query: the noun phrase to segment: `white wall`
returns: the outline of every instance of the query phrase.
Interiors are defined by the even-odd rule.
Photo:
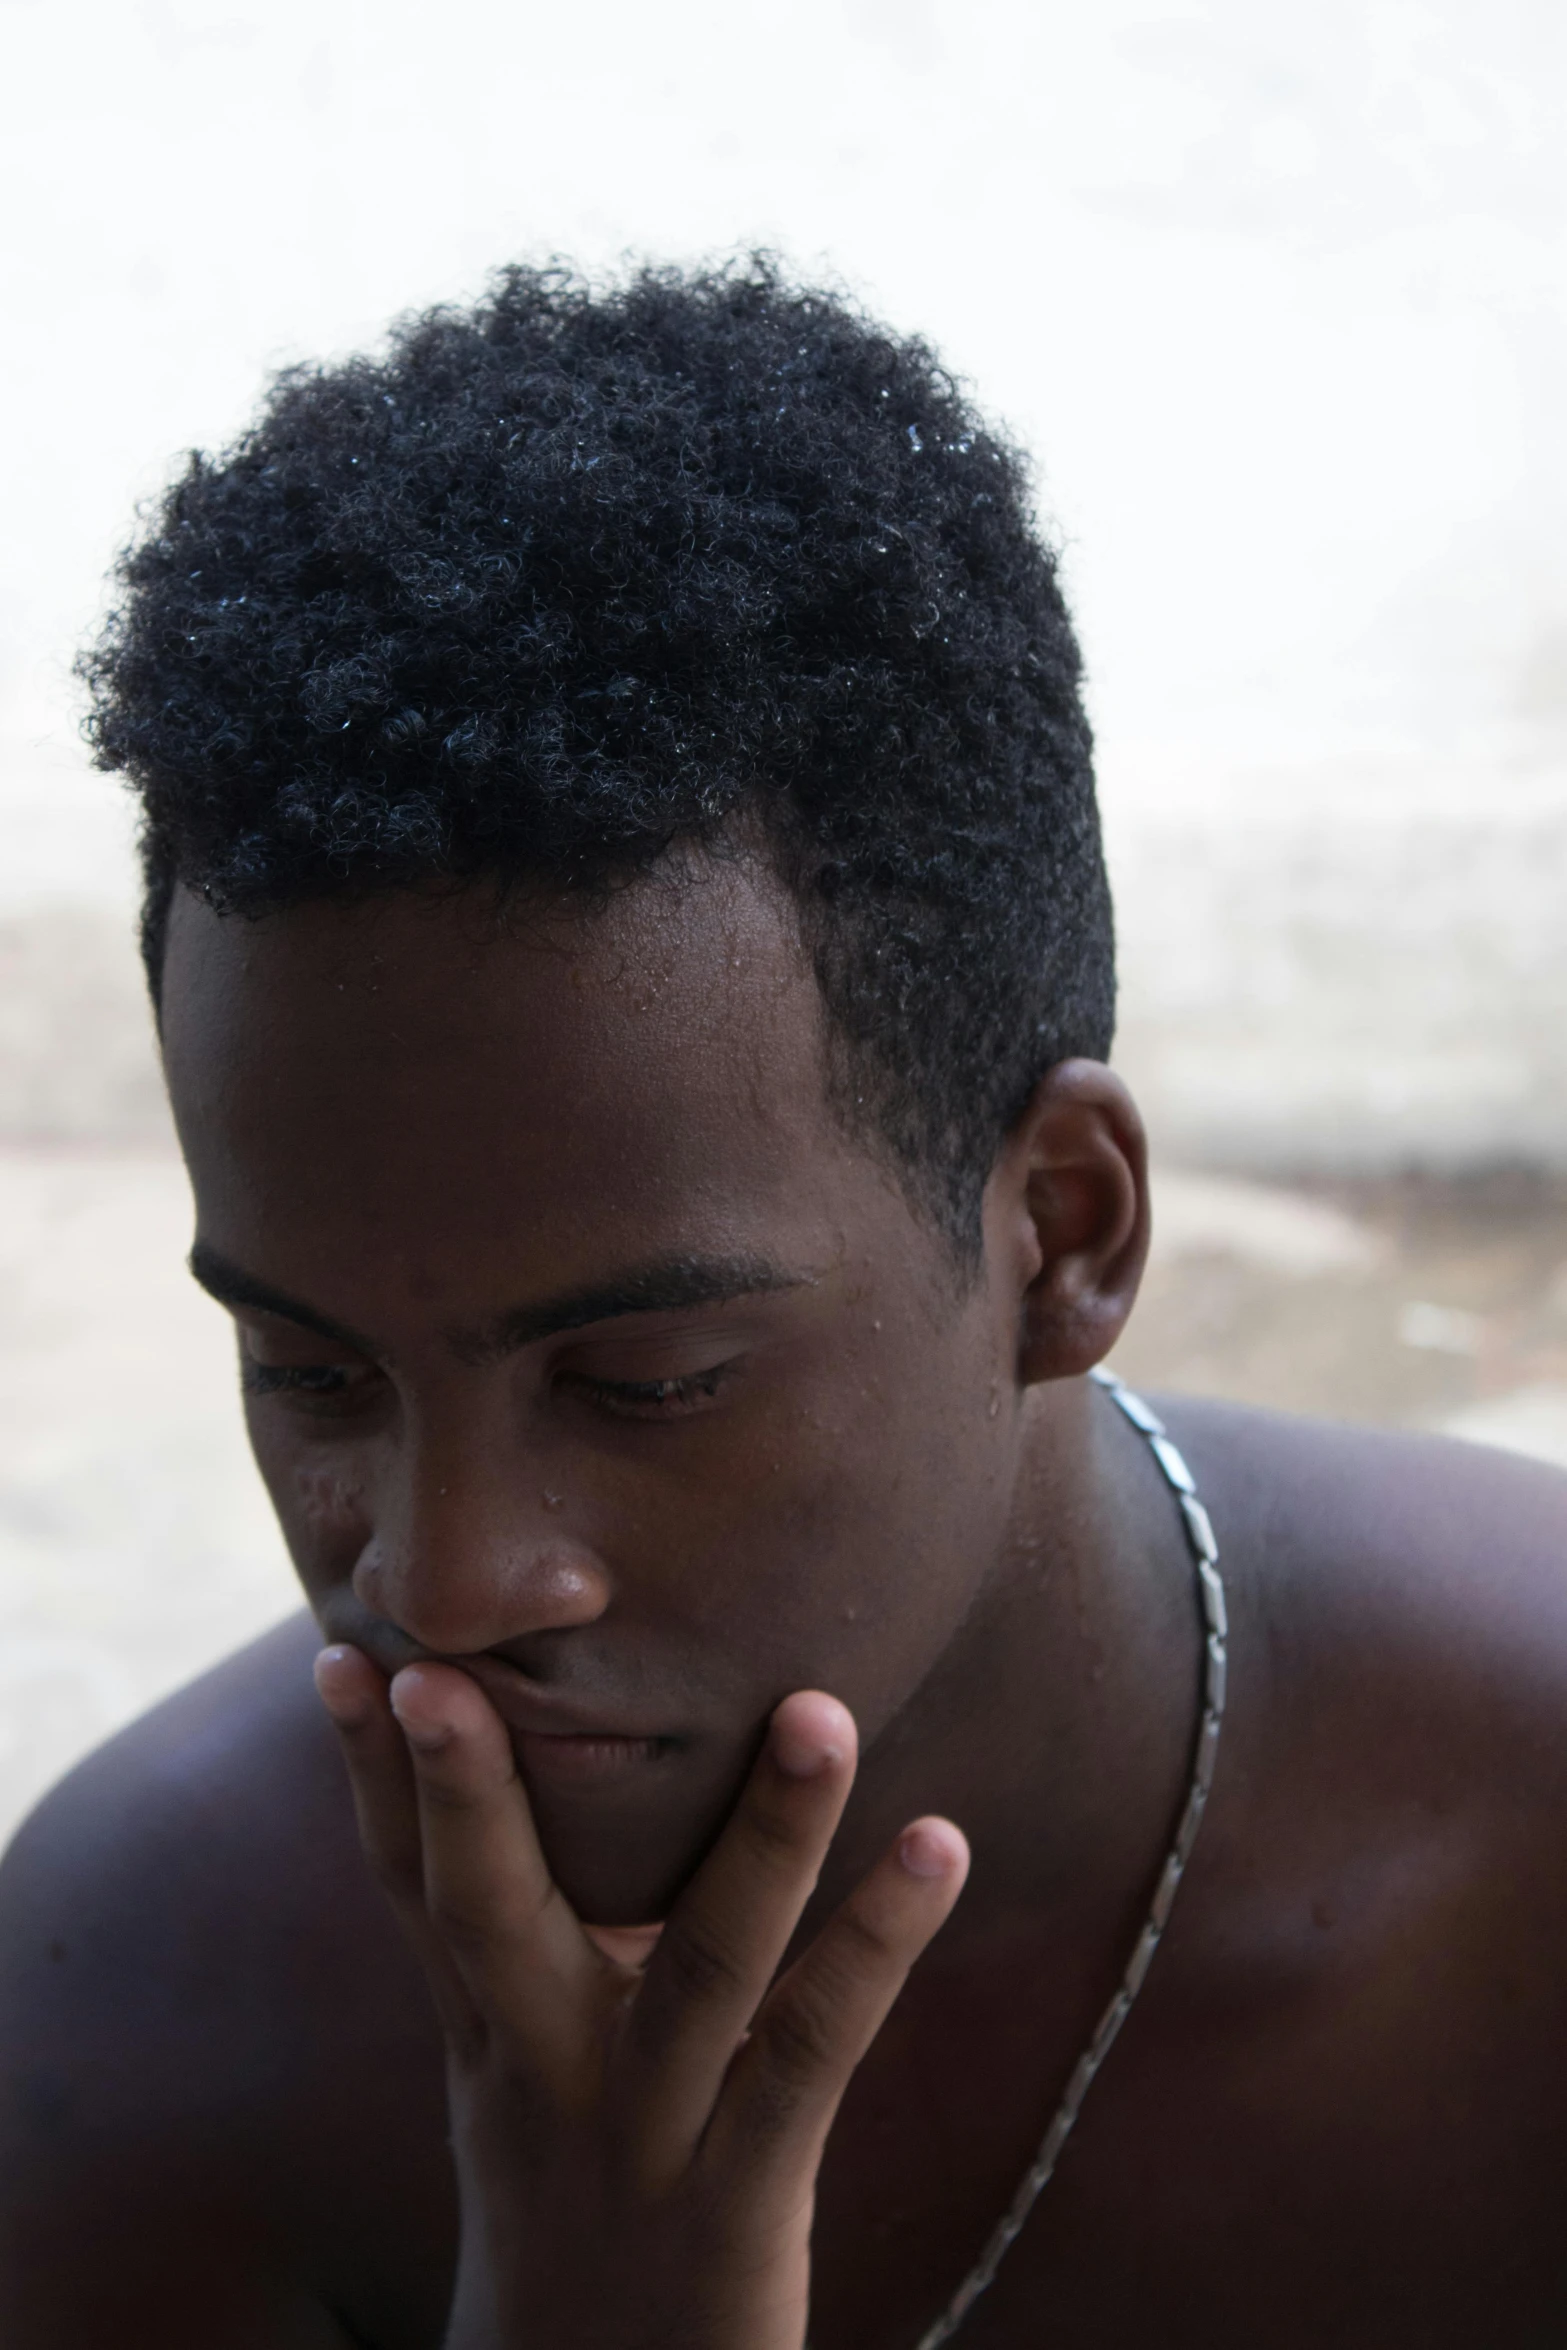
[[[44,1781],[109,1727],[297,1601],[242,1440],[223,1318],[180,1275],[189,1209],[167,1139],[130,940],[126,811],[78,750],[68,669],[113,546],[180,448],[232,434],[272,364],[365,342],[398,307],[476,290],[507,255],[695,254],[775,238],[808,267],[837,266],[898,324],[926,329],[1040,457],[1043,503],[1060,518],[1091,669],[1127,972],[1125,1054],[1168,1154],[1285,1163],[1567,1153],[1567,267],[1567,9],[1549,0],[847,0],[571,0],[0,0],[0,1389],[0,1834]],[[1479,1328],[1494,1301],[1395,1265],[1321,1209],[1198,1179],[1160,1194],[1165,1249],[1260,1260],[1282,1281],[1324,1276],[1322,1315],[1391,1349],[1403,1286]],[[1520,1361],[1473,1431],[1547,1450],[1566,1442],[1559,1372]]]
[[[179,448],[232,433],[272,363],[363,342],[400,306],[476,291],[496,259],[559,249],[598,265],[629,249],[684,257],[761,237],[845,274],[897,323],[926,329],[1040,457],[1043,502],[1060,520],[1090,661],[1126,947],[1126,1053],[1169,1148],[1266,1160],[1567,1154],[1562,920],[1567,863],[1567,122],[1567,14],[1552,0],[804,0],[787,13],[734,0],[577,0],[572,8],[457,0],[0,0],[3,367],[0,395],[0,917],[72,898],[119,911],[129,892],[124,823],[109,788],[83,779],[67,671],[113,543]],[[81,953],[59,934],[77,1008],[46,1012],[86,1053],[70,1107],[39,1038],[0,1041],[0,1124],[72,1126],[98,1088],[131,1093],[128,956],[102,966],[120,1013],[81,1015]],[[50,932],[0,947],[44,1004]]]

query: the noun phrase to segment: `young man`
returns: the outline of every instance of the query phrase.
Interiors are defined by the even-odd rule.
[[[6,2350],[802,2350],[915,2350],[915,2345],[1547,2345],[1566,2334],[1567,1482],[1499,1455],[1172,1401],[1167,1422],[1091,1379],[1132,1308],[1148,1233],[1143,1135],[1108,1053],[1112,948],[1074,641],[1012,457],[926,353],[759,266],[707,279],[651,273],[610,294],[518,270],[479,309],[406,326],[385,360],[288,375],[234,452],[192,464],[122,572],[123,604],[91,666],[98,754],[143,794],[149,967],[198,1215],[192,1271],[235,1315],[249,1428],[312,1609],[161,1708],[76,1772],[22,1831],[1,1881]]]

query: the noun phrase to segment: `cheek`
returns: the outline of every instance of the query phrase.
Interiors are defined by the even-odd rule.
[[[670,1562],[687,1624],[706,1648],[721,1650],[768,1687],[826,1686],[849,1704],[869,1737],[910,1695],[957,1630],[1005,1539],[1011,1494],[1005,1433],[988,1412],[986,1383],[961,1382],[961,1401],[950,1383],[868,1379],[833,1412],[802,1412],[751,1437],[706,1483]]]
[[[364,1474],[345,1452],[325,1453],[279,1422],[275,1414],[252,1408],[245,1413],[252,1450],[296,1568],[309,1587],[336,1580],[346,1580],[373,1530]]]

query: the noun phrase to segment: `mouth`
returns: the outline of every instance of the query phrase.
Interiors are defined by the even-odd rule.
[[[540,1686],[502,1659],[482,1656],[462,1658],[462,1667],[478,1683],[510,1731],[519,1762],[529,1783],[582,1789],[625,1781],[672,1755],[685,1742],[673,1735],[633,1724],[604,1720],[604,1710]]]
[[[596,1732],[549,1734],[513,1729],[513,1743],[529,1783],[545,1781],[565,1787],[584,1787],[622,1780],[673,1752],[676,1742],[670,1738],[621,1736]]]

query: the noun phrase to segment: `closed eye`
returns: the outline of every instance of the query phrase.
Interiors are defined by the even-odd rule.
[[[683,1417],[700,1410],[717,1397],[734,1366],[721,1364],[677,1378],[639,1381],[609,1380],[578,1372],[564,1373],[562,1381],[613,1415],[651,1420],[664,1420]]]
[[[351,1374],[345,1367],[329,1365],[272,1365],[245,1358],[241,1367],[241,1384],[245,1394],[265,1396],[288,1392],[322,1395],[343,1393],[350,1384]]]
[[[242,1345],[240,1363],[241,1389],[248,1401],[271,1399],[304,1415],[333,1420],[355,1418],[385,1394],[385,1376],[375,1365],[364,1363],[277,1363],[258,1360]]]

